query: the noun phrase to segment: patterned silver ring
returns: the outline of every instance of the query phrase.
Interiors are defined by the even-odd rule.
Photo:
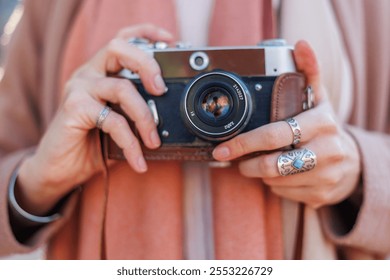
[[[293,139],[292,144],[295,145],[299,144],[301,139],[301,129],[297,121],[293,118],[289,118],[285,120],[290,127],[292,131],[293,135]]]
[[[105,106],[100,112],[98,117],[96,121],[96,126],[98,129],[102,129],[103,123],[111,111],[112,110],[111,107],[107,106]]]
[[[285,152],[282,153],[278,158],[277,164],[280,175],[283,176],[292,175],[298,173],[306,172],[312,170],[316,166],[317,162],[317,157],[314,152],[305,148],[297,149]]]

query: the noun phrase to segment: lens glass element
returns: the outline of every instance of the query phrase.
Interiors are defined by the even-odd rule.
[[[220,88],[210,88],[206,93],[203,98],[201,106],[205,114],[211,118],[216,120],[220,119],[224,119],[228,115],[231,110],[231,101],[228,93],[224,89]]]

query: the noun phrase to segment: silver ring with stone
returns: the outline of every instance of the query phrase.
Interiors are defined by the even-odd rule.
[[[293,134],[293,138],[292,145],[296,145],[300,143],[301,137],[301,129],[296,119],[292,118],[289,118],[285,120],[290,127]]]
[[[281,176],[285,176],[310,171],[316,166],[317,162],[317,157],[314,152],[306,148],[297,149],[285,152],[282,153],[278,158],[277,164],[278,170]]]
[[[112,110],[111,107],[107,106],[105,106],[100,112],[98,117],[96,121],[96,126],[98,129],[102,129],[103,124],[107,117],[111,111]]]

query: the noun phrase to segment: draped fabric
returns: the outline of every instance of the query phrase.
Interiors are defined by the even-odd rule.
[[[49,251],[49,258],[114,259],[183,259],[183,253],[183,177],[181,164],[177,162],[149,162],[149,171],[144,175],[137,174],[123,161],[110,166],[106,178],[103,172],[85,184],[77,210],[66,227],[53,238]],[[244,178],[239,173],[235,165],[229,168],[211,170],[212,191],[215,253],[216,259],[281,259],[283,254],[280,204],[280,200],[263,186],[261,180]],[[66,46],[63,58],[61,80],[63,85],[74,70],[81,65],[115,36],[119,29],[139,23],[149,22],[165,28],[178,37],[174,1],[144,0],[125,1],[85,0],[75,21]],[[253,45],[262,39],[272,25],[272,13],[270,1],[247,0],[239,1],[240,6],[244,6],[244,13],[236,14],[235,9],[238,1],[230,0],[217,0],[212,15],[208,42],[212,45]]]

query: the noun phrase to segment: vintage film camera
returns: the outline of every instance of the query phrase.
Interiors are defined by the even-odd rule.
[[[117,76],[131,80],[147,103],[154,117],[162,143],[161,147],[155,150],[150,150],[143,146],[143,151],[146,159],[153,160],[200,160],[213,161],[211,151],[218,143],[228,140],[240,133],[246,132],[268,123],[288,118],[301,112],[309,107],[310,99],[305,92],[305,83],[303,75],[296,72],[293,56],[293,49],[285,45],[284,40],[270,40],[256,46],[228,47],[209,47],[198,49],[182,46],[170,48],[164,43],[160,42],[152,44],[142,39],[136,39],[131,42],[155,57],[161,68],[163,78],[168,88],[165,95],[157,97],[148,94],[141,83],[138,75],[126,69],[122,70]],[[124,159],[123,153],[107,134],[104,138],[104,144],[106,156],[111,159]],[[111,104],[113,110],[125,115],[118,105]],[[137,135],[134,124],[128,119],[131,126]]]

